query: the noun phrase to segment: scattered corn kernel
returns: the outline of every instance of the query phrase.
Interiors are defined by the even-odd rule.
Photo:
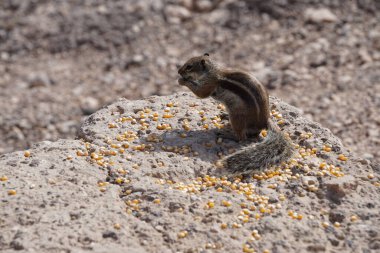
[[[16,190],[9,190],[8,193],[8,195],[16,195]]]
[[[222,200],[222,205],[226,207],[227,207],[231,206],[231,202],[224,200]]]
[[[332,148],[330,146],[326,145],[324,145],[323,150],[326,152],[331,152]]]
[[[350,218],[351,222],[356,222],[358,220],[358,216],[354,215],[353,214]]]
[[[208,208],[214,208],[215,204],[213,201],[209,201],[207,204]]]
[[[122,226],[118,223],[115,223],[114,226],[114,228],[119,230],[121,227]]]
[[[334,222],[334,227],[339,228],[341,225],[339,222]]]
[[[6,176],[2,176],[1,178],[0,176],[0,181],[7,181],[8,179],[8,177]]]
[[[175,116],[169,113],[167,113],[163,115],[163,118],[171,118]]]
[[[30,157],[31,154],[30,151],[25,151],[24,153],[24,157]]]
[[[327,222],[322,222],[322,226],[325,228],[329,227],[329,223]]]
[[[347,161],[348,159],[344,154],[340,154],[339,156],[338,154],[338,159],[342,161]]]
[[[375,176],[371,173],[367,175],[368,179],[373,179]]]
[[[185,238],[188,234],[188,232],[186,231],[182,231],[178,233],[178,238]]]
[[[221,229],[226,229],[227,228],[227,224],[226,223],[222,223],[221,225]]]
[[[109,123],[108,126],[108,128],[117,128],[117,125],[114,123]]]
[[[250,245],[245,244],[243,247],[243,252],[246,253],[253,253],[256,251],[254,249],[249,246]]]
[[[159,199],[155,199],[154,198],[153,203],[158,204],[162,203],[161,202],[161,200]]]
[[[120,177],[118,177],[117,179],[116,177],[115,183],[118,184],[122,184],[124,181],[124,179]]]

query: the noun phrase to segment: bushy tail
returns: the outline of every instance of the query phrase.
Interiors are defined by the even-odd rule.
[[[222,162],[227,171],[232,174],[246,174],[256,170],[257,171],[263,170],[269,166],[281,163],[283,161],[285,161],[292,156],[294,149],[292,143],[284,135],[281,131],[273,126],[275,124],[269,123],[268,134],[262,142],[252,145],[250,145],[224,158]]]

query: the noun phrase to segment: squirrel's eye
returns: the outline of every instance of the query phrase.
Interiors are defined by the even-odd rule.
[[[192,65],[187,65],[186,68],[186,70],[191,70],[192,69]]]

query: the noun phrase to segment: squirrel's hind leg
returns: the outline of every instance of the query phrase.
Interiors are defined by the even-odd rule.
[[[230,123],[233,131],[239,141],[244,141],[247,139],[246,122],[246,116],[243,114],[237,114],[233,115],[230,115]]]

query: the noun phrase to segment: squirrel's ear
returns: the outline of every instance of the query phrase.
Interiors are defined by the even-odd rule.
[[[204,56],[209,56],[209,53],[204,53]]]

